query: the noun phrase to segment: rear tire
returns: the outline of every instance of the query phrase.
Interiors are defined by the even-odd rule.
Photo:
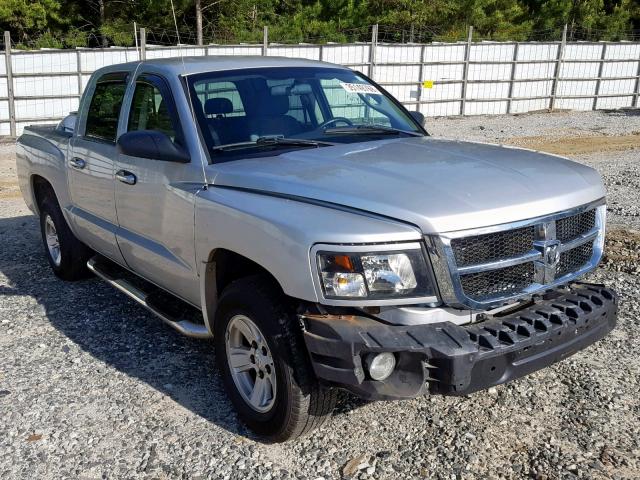
[[[259,275],[238,280],[227,287],[222,294],[216,316],[214,337],[217,363],[222,373],[226,390],[242,422],[264,440],[274,442],[282,442],[307,434],[322,425],[330,416],[336,403],[337,391],[320,385],[313,373],[304,344],[300,328],[295,322],[294,312],[287,307],[287,299],[277,285],[266,276]],[[263,379],[269,379],[275,388],[267,388],[262,402],[252,405],[250,401],[252,380],[254,387]],[[233,348],[236,353],[233,361],[234,367],[230,367],[230,352]],[[256,340],[253,349],[249,338],[253,335]],[[238,334],[238,322],[241,331],[254,333]],[[246,361],[238,361],[244,354]],[[244,346],[239,343],[239,338],[244,342]]]
[[[55,198],[48,196],[39,204],[41,232],[46,256],[56,276],[64,280],[71,281],[86,278],[91,274],[86,265],[93,252],[75,237],[71,231]]]

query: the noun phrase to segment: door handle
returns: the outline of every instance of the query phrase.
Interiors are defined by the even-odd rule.
[[[84,169],[86,165],[86,161],[82,159],[77,157],[72,157],[69,162],[72,167],[76,169]]]
[[[115,175],[116,179],[123,183],[130,185],[135,185],[137,180],[136,177],[133,173],[123,170],[119,170]]]

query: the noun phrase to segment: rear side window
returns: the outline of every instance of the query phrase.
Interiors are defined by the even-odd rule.
[[[99,79],[96,85],[94,93],[90,103],[86,121],[85,136],[88,137],[110,142],[115,142],[117,134],[118,120],[126,88],[126,77],[122,75],[107,74]]]

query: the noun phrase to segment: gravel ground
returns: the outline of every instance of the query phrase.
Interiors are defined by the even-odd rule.
[[[12,144],[0,146],[0,479],[114,478],[263,478],[440,478],[445,479],[472,478],[640,478],[640,372],[638,323],[640,316],[639,286],[640,224],[640,136],[636,148],[617,146],[575,157],[601,171],[610,194],[609,257],[591,278],[615,287],[622,297],[618,328],[603,341],[554,366],[507,385],[461,398],[427,397],[409,401],[366,403],[345,394],[330,424],[307,438],[277,446],[257,443],[236,419],[213,364],[214,354],[210,343],[180,337],[145,311],[97,279],[65,284],[53,277],[43,257],[36,220],[24,206],[15,187]],[[631,112],[598,112],[429,120],[433,134],[482,141],[524,144],[533,137],[578,139],[597,136],[620,137],[640,132],[640,116]]]

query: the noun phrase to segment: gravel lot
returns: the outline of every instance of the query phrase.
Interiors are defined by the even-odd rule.
[[[592,279],[614,286],[622,297],[618,328],[604,340],[557,365],[510,384],[462,398],[427,397],[403,402],[365,403],[346,394],[329,426],[301,440],[281,445],[256,443],[238,422],[225,395],[220,377],[213,366],[214,354],[211,343],[182,338],[145,311],[97,279],[71,284],[55,279],[44,259],[36,220],[25,207],[16,188],[13,144],[0,144],[0,479],[115,478],[311,478],[538,478],[640,478],[640,283],[640,224],[640,112],[628,112],[564,113],[493,117],[429,119],[429,129],[437,136],[522,145],[569,154],[580,151],[574,158],[600,170],[609,189],[610,221],[608,258]]]

